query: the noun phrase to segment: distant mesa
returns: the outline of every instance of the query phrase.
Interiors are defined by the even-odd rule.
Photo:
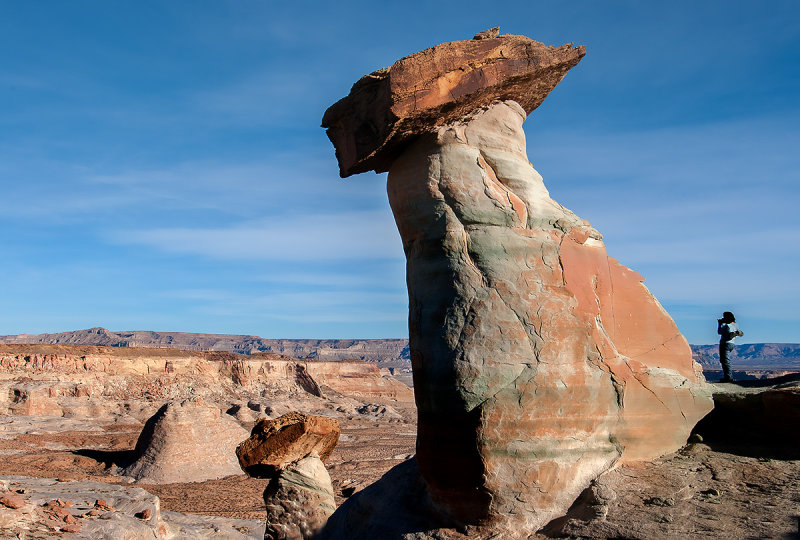
[[[218,351],[248,355],[259,353],[281,354],[298,359],[309,359],[330,361],[357,360],[379,363],[387,367],[405,365],[408,360],[408,341],[404,339],[270,339],[247,335],[214,334],[142,331],[112,331],[100,328],[47,334],[24,334],[0,337],[0,344],[36,344],[93,345],[98,346],[164,348],[205,351]]]
[[[402,369],[410,366],[410,352],[407,339],[267,339],[256,336],[142,331],[112,331],[102,328],[89,329],[49,334],[27,334],[0,336],[0,344],[65,344],[98,346],[160,348],[230,352],[238,354],[255,354],[260,353],[285,354],[293,358],[334,361],[353,359],[376,363],[380,366]],[[734,353],[736,368],[743,370],[800,370],[800,343],[762,343],[737,345]],[[718,345],[691,345],[694,358],[704,369],[719,370]]]
[[[507,538],[525,537],[564,513],[591,481],[619,463],[649,459],[681,448],[695,423],[712,408],[711,395],[689,346],[667,313],[643,285],[644,278],[607,255],[600,233],[550,197],[542,179],[528,161],[522,123],[585,54],[584,47],[550,47],[523,36],[492,36],[492,31],[482,39],[445,43],[406,57],[357,81],[347,96],[326,110],[322,123],[335,147],[341,176],[368,171],[388,171],[388,196],[407,258],[410,348],[418,416],[416,467],[402,465],[403,485],[417,486],[407,475],[420,474],[432,515],[446,516],[441,525],[478,527]],[[356,523],[393,523],[391,519],[363,515],[364,507],[379,512],[379,506],[354,502],[336,512],[326,533],[332,538],[370,537]]]

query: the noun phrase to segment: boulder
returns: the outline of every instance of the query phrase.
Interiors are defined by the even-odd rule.
[[[350,94],[329,108],[323,117],[322,124],[335,147],[342,177],[371,170],[382,172],[388,171],[394,160],[415,137],[422,133],[459,119],[499,98],[516,100],[528,113],[537,108],[564,76],[585,54],[584,46],[574,47],[570,43],[557,48],[547,46],[524,36],[510,35],[498,36],[491,31],[486,38],[444,43],[399,60],[389,68],[381,69],[366,75],[353,85]]]
[[[327,459],[333,451],[338,441],[341,429],[337,421],[327,417],[307,415],[299,412],[290,412],[273,420],[266,418],[259,419],[253,428],[249,438],[237,446],[236,453],[242,470],[255,477],[271,477],[279,470],[312,454],[316,455],[323,461]]]
[[[336,147],[341,173],[388,169],[388,195],[407,258],[410,349],[418,414],[417,455],[419,469],[434,507],[451,523],[492,527],[510,538],[531,532],[563,513],[593,479],[619,462],[648,459],[679,449],[696,422],[712,408],[709,391],[687,343],[668,314],[644,286],[642,276],[607,256],[601,235],[586,222],[552,199],[527,157],[522,122],[584,54],[582,48],[548,47],[514,35],[441,45],[411,56],[356,83],[350,95],[329,109],[323,120]],[[366,91],[377,84],[386,88],[376,93]],[[372,134],[360,122],[378,126]]]
[[[208,404],[198,397],[180,402],[171,402],[163,406],[146,422],[137,442],[134,453],[134,461],[123,470],[123,474],[132,477],[139,482],[159,484],[179,482],[197,482],[241,474],[235,454],[236,445],[248,432],[227,415],[223,415],[217,407]]]
[[[8,411],[12,414],[26,416],[63,416],[63,411],[59,404],[51,397],[49,389],[44,385],[18,385],[8,389]]]
[[[320,458],[316,455],[312,454],[288,466],[271,479],[264,493],[267,516],[265,540],[301,540],[312,538],[321,530],[336,507],[331,479]]]

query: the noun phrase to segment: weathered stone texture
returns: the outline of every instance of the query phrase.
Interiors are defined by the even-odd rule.
[[[264,538],[264,524],[257,521],[194,515],[160,511],[161,502],[158,497],[140,488],[129,488],[98,482],[66,482],[53,479],[12,476],[0,479],[0,495],[13,497],[22,502],[21,507],[0,509],[0,538],[27,538],[112,539],[131,540],[224,538],[231,540],[254,540]]]
[[[265,540],[301,540],[313,538],[324,526],[336,507],[331,479],[320,458],[312,454],[292,464],[272,478],[264,493],[267,515]]]
[[[342,176],[370,169],[389,170],[388,193],[407,259],[410,347],[418,414],[417,461],[433,505],[452,522],[490,527],[510,538],[528,534],[564,512],[591,480],[621,461],[651,458],[677,449],[712,404],[700,370],[676,325],[642,283],[644,278],[607,256],[601,235],[583,220],[550,198],[541,177],[528,162],[522,122],[584,54],[583,48],[549,48],[516,35],[440,45],[408,57],[357,82],[349,96],[330,108],[323,120],[336,147]]]
[[[236,452],[241,468],[253,477],[271,477],[277,469],[282,469],[314,453],[323,461],[327,459],[333,451],[338,441],[341,430],[338,422],[332,418],[308,415],[298,412],[290,412],[273,420],[265,418],[259,420],[252,429],[250,437],[237,446]]]
[[[165,405],[151,418],[146,422],[135,448],[135,461],[122,472],[140,482],[153,483],[196,482],[241,474],[234,452],[237,444],[248,433],[230,417],[222,414],[217,407],[208,405],[200,397],[179,402],[172,402]]]
[[[527,161],[522,123],[526,112],[512,100],[485,107],[465,120],[441,127],[435,136],[423,137],[394,162],[389,175],[389,197],[406,252],[410,308],[410,340],[419,415],[418,463],[434,501],[460,522],[516,522],[515,527],[535,529],[565,510],[588,482],[620,459],[647,459],[677,449],[711,404],[701,390],[702,376],[675,324],[642,284],[642,277],[607,257],[600,235],[585,222],[550,198],[540,176]]]

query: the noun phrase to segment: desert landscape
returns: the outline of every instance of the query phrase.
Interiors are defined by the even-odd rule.
[[[263,538],[266,513],[262,494],[269,481],[228,470],[210,471],[214,478],[192,479],[208,456],[180,425],[170,426],[183,453],[164,464],[162,478],[149,479],[125,470],[136,458],[136,445],[146,421],[164,405],[199,399],[212,414],[208,420],[190,412],[184,420],[195,428],[194,436],[212,442],[220,438],[224,419],[239,428],[226,448],[231,454],[259,418],[274,418],[293,410],[337,419],[342,435],[327,463],[337,505],[379,480],[386,472],[415,456],[416,413],[411,390],[373,362],[300,360],[271,353],[240,354],[163,348],[131,347],[40,343],[104,335],[85,331],[37,338],[38,344],[0,344],[0,394],[4,398],[0,428],[0,476],[3,492],[0,505],[0,538]],[[790,538],[796,536],[800,487],[796,427],[800,375],[779,379],[716,385],[714,399],[735,408],[712,423],[702,423],[685,447],[655,461],[613,469],[592,483],[564,517],[555,520],[532,538],[683,538],[690,536],[717,538]],[[795,412],[769,409],[776,426],[766,426],[762,400],[766,395],[794,397],[784,405]],[[69,523],[45,505],[59,500],[74,519]],[[449,538],[473,538],[469,531],[452,529]],[[365,353],[379,355],[382,344],[378,342]],[[4,341],[34,340],[15,336]]]
[[[294,410],[338,419],[342,426],[341,438],[327,464],[338,501],[378,479],[386,470],[414,455],[415,419],[412,390],[375,365],[361,361],[305,361],[267,353],[245,356],[231,353],[186,351],[162,348],[130,348],[78,345],[0,345],[3,408],[1,441],[3,458],[0,470],[8,496],[16,495],[26,502],[15,511],[3,506],[0,525],[4,537],[38,538],[68,532],[88,538],[149,538],[156,534],[166,538],[219,537],[263,537],[265,510],[262,495],[267,481],[244,476],[233,451],[247,436],[257,418],[275,418]],[[135,449],[144,425],[163,405],[194,403],[167,428],[174,433],[166,455],[152,455],[135,470],[125,469],[138,459]],[[42,512],[42,504],[55,499],[69,502],[79,521],[67,524]],[[115,508],[113,518],[83,517],[98,498]],[[213,459],[213,452],[203,445],[221,445],[234,469],[221,463],[209,467],[204,461]],[[148,520],[133,517],[148,508],[152,511]],[[218,518],[192,518],[174,512]],[[119,488],[128,485],[144,488],[133,491]],[[43,483],[21,477],[39,477]]]
[[[721,345],[692,345],[638,272],[607,252],[613,244],[594,225],[556,200],[529,159],[525,122],[586,57],[584,45],[550,45],[492,27],[465,38],[393,54],[393,63],[356,78],[347,94],[329,103],[321,118],[341,179],[370,172],[386,175],[386,194],[405,263],[407,339],[286,339],[248,334],[92,329],[0,336],[0,538],[354,540],[800,538],[800,343],[733,343],[743,335],[729,310],[717,321]],[[170,195],[170,229],[102,231],[111,242],[149,244],[183,255],[212,246],[211,258],[245,261],[253,257],[253,238],[271,238],[284,252],[246,278],[249,286],[269,288],[281,281],[302,289],[294,294],[236,295],[201,283],[215,271],[200,264],[160,274],[175,286],[128,297],[128,307],[149,303],[153,320],[171,320],[168,305],[185,301],[204,323],[225,321],[227,331],[256,314],[297,335],[301,328],[359,328],[395,328],[369,298],[397,298],[366,279],[337,290],[356,259],[364,276],[384,278],[381,255],[361,260],[331,240],[341,230],[303,214],[312,236],[333,233],[322,250],[299,245],[302,234],[283,240],[310,175],[298,174],[287,191],[294,202],[265,221],[260,209],[233,228],[246,241],[230,242],[229,230],[210,227],[197,236],[180,222],[191,201]],[[375,248],[385,241],[374,214],[360,209],[344,220]],[[205,213],[247,214],[246,206],[204,201],[191,211],[205,224]],[[366,282],[382,293],[367,297],[358,318],[342,309]],[[777,336],[792,324],[763,310],[751,328],[775,324]],[[126,287],[123,279],[117,292],[94,287],[113,313],[126,311],[113,300]],[[671,264],[667,248],[654,243],[648,268]],[[108,265],[96,257],[79,268],[100,281]],[[137,185],[137,179],[97,177],[92,185]],[[719,380],[727,349],[735,370]],[[212,185],[226,184],[237,174],[210,175]],[[689,290],[672,304],[691,311]],[[262,88],[271,75],[248,82],[248,88]],[[337,268],[323,278],[310,273],[329,266]],[[284,314],[271,311],[289,295]],[[292,165],[315,161],[310,156],[294,157]],[[237,100],[215,99],[228,110]],[[153,172],[160,190],[164,172]],[[562,165],[578,159],[568,151]],[[283,93],[302,93],[300,84]],[[151,270],[135,261],[139,273]]]

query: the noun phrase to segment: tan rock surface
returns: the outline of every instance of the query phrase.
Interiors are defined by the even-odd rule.
[[[271,480],[264,493],[267,515],[267,519],[265,540],[303,540],[312,538],[321,530],[336,507],[332,484],[328,473],[319,457],[312,455],[302,459],[283,470]]]
[[[413,400],[413,391],[371,363],[359,361],[326,362],[322,361],[303,361],[279,355],[267,354],[244,356],[230,353],[69,345],[0,345],[0,411],[14,409],[20,414],[42,414],[61,415],[60,404],[67,398],[111,397],[117,399],[177,400],[199,395],[215,400],[242,391],[258,392],[291,391],[319,396],[323,386],[344,395],[356,397],[380,397],[408,401]],[[25,384],[18,381],[23,375],[27,378]]]
[[[583,494],[565,517],[547,527],[548,536],[559,538],[616,538],[682,540],[689,538],[739,539],[772,538],[796,538],[798,534],[797,505],[800,500],[800,461],[781,461],[713,451],[703,444],[695,444],[682,451],[647,463],[631,464],[605,473]]]
[[[145,424],[135,448],[135,461],[122,472],[140,482],[151,483],[194,482],[241,474],[235,454],[236,445],[248,433],[228,416],[221,414],[219,409],[204,402],[199,397],[178,403],[170,403],[164,406]]]
[[[335,419],[321,416],[313,416],[298,412],[291,412],[272,420],[264,418],[259,420],[253,428],[250,437],[236,447],[236,452],[241,468],[252,476],[263,477],[271,476],[276,469],[281,469],[312,454],[324,461],[329,457],[335,448],[341,432],[339,424]]]
[[[8,412],[12,414],[30,416],[63,416],[63,410],[59,405],[51,396],[51,388],[45,385],[28,383],[15,385],[8,390],[8,401],[6,404],[8,408]]]
[[[457,523],[488,526],[511,538],[535,530],[565,511],[591,480],[621,461],[648,459],[679,449],[695,423],[711,409],[710,395],[687,343],[667,313],[642,284],[642,277],[608,257],[598,231],[550,198],[541,178],[528,161],[522,122],[584,53],[567,47],[546,50],[553,69],[518,76],[497,68],[492,77],[469,79],[476,66],[492,66],[493,53],[478,47],[486,62],[465,54],[460,41],[415,54],[357,83],[351,95],[329,109],[323,123],[330,126],[342,174],[389,167],[389,198],[407,257],[410,344],[418,417],[417,460],[433,504]],[[414,101],[370,101],[366,87],[388,77],[395,85],[395,73],[400,88],[422,90]],[[390,145],[400,125],[413,126],[414,143],[401,151],[360,147],[347,137]],[[371,140],[360,131],[361,107],[369,108],[371,122],[388,134]],[[538,66],[543,57],[527,48],[528,66]],[[482,47],[502,46],[499,38],[472,41]],[[530,92],[526,97],[505,92],[506,84]],[[464,82],[464,92],[436,94],[431,88],[457,89]],[[446,85],[439,72],[456,73]],[[405,124],[394,117],[415,119]]]
[[[161,511],[159,498],[141,488],[125,488],[97,482],[61,482],[51,479],[11,476],[0,480],[0,492],[13,493],[20,491],[23,495],[17,495],[24,503],[19,509],[0,511],[0,538],[42,538],[115,539],[136,540],[140,539],[225,538],[232,540],[258,539],[263,538],[264,525],[258,521],[216,518]]]

